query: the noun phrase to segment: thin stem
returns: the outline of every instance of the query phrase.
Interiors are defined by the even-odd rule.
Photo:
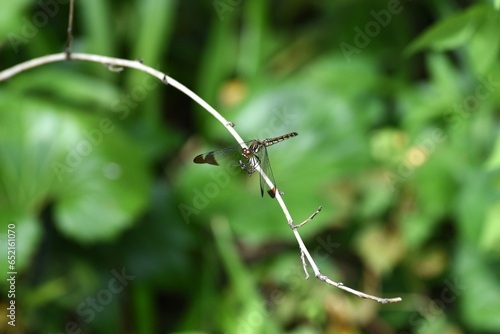
[[[67,37],[66,45],[65,50],[66,59],[68,60],[71,59],[71,45],[73,36],[72,33],[73,24],[74,6],[74,0],[70,0],[69,7],[69,16],[68,20]]]

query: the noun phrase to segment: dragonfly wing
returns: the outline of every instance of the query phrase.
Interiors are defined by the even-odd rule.
[[[228,166],[240,166],[239,160],[242,160],[242,148],[238,143],[237,145],[233,145],[220,150],[213,151],[198,155],[193,160],[194,163],[201,164],[209,164],[217,166],[221,165]]]
[[[265,148],[262,148],[258,155],[260,162],[260,166],[261,168],[267,176],[273,185],[273,188],[269,187],[265,181],[261,174],[260,176],[260,182],[261,196],[263,196],[264,190],[265,189],[271,198],[275,198],[276,189],[276,185],[271,167],[268,156],[267,152],[267,148],[263,147]]]

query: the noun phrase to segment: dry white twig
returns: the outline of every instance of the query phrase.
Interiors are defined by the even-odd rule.
[[[151,75],[157,78],[162,82],[171,86],[177,89],[192,99],[216,118],[229,132],[243,148],[247,148],[243,140],[235,130],[233,123],[227,120],[222,116],[218,112],[192,91],[174,79],[155,69],[145,65],[140,61],[134,60],[128,60],[91,54],[79,53],[71,53],[70,49],[72,37],[72,2],[71,0],[68,30],[68,37],[65,52],[36,58],[16,65],[0,72],[0,82],[8,79],[20,73],[36,67],[55,62],[70,60],[96,62],[104,65],[111,70],[119,68],[132,68]],[[400,297],[392,298],[381,298],[364,293],[348,287],[339,282],[335,282],[321,273],[300,236],[297,229],[313,219],[321,210],[321,206],[308,218],[302,223],[295,225],[293,220],[281,196],[280,190],[276,189],[276,198],[297,241],[299,246],[301,259],[306,276],[306,280],[309,277],[306,260],[314,271],[315,277],[324,282],[362,298],[370,299],[384,304],[398,302],[402,300]],[[256,169],[262,176],[272,190],[275,186],[257,164]]]
[[[299,228],[301,227],[310,221],[322,210],[322,206],[320,206],[313,214],[300,224],[295,225],[294,224],[292,228]]]

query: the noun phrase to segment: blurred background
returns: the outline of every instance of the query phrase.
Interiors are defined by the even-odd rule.
[[[255,0],[165,1],[112,1],[88,0],[75,2],[73,51],[130,59],[139,59],[188,86],[226,117],[245,140],[270,137],[296,131],[300,135],[268,149],[276,181],[297,224],[323,205],[323,212],[299,230],[323,274],[353,288],[382,297],[403,297],[400,303],[385,305],[358,298],[312,278],[305,280],[297,243],[275,199],[260,196],[258,176],[210,165],[195,165],[191,160],[198,154],[236,144],[225,128],[184,94],[136,70],[112,71],[98,63],[60,62],[37,67],[0,83],[0,218],[1,262],[0,332],[31,333],[500,333],[500,130],[499,1],[275,1]],[[0,25],[0,71],[33,58],[64,51],[69,5],[57,0],[2,2]],[[16,231],[16,328],[7,325],[7,227]]]

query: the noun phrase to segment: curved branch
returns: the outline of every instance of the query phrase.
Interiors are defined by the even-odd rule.
[[[233,136],[237,142],[244,148],[247,148],[243,140],[235,130],[233,123],[228,121],[212,107],[192,91],[174,79],[159,71],[142,63],[141,61],[134,61],[98,55],[81,53],[71,53],[69,61],[86,61],[100,63],[111,69],[119,67],[132,68],[149,74],[157,78],[165,84],[172,86],[188,96],[215,117]],[[355,290],[344,285],[333,281],[321,273],[319,269],[304,243],[297,229],[313,218],[320,211],[318,210],[314,213],[303,223],[295,225],[293,220],[282,198],[279,190],[276,190],[276,198],[299,245],[301,257],[306,273],[306,279],[308,275],[304,256],[314,272],[316,278],[331,285],[355,295],[361,298],[370,299],[384,304],[389,303],[398,302],[402,300],[400,297],[392,298],[382,298],[374,296]],[[66,52],[39,57],[19,64],[0,72],[0,82],[8,79],[20,73],[30,69],[50,63],[68,60],[68,54],[66,49]],[[273,189],[274,186],[258,164],[255,169],[261,174],[268,185]]]

